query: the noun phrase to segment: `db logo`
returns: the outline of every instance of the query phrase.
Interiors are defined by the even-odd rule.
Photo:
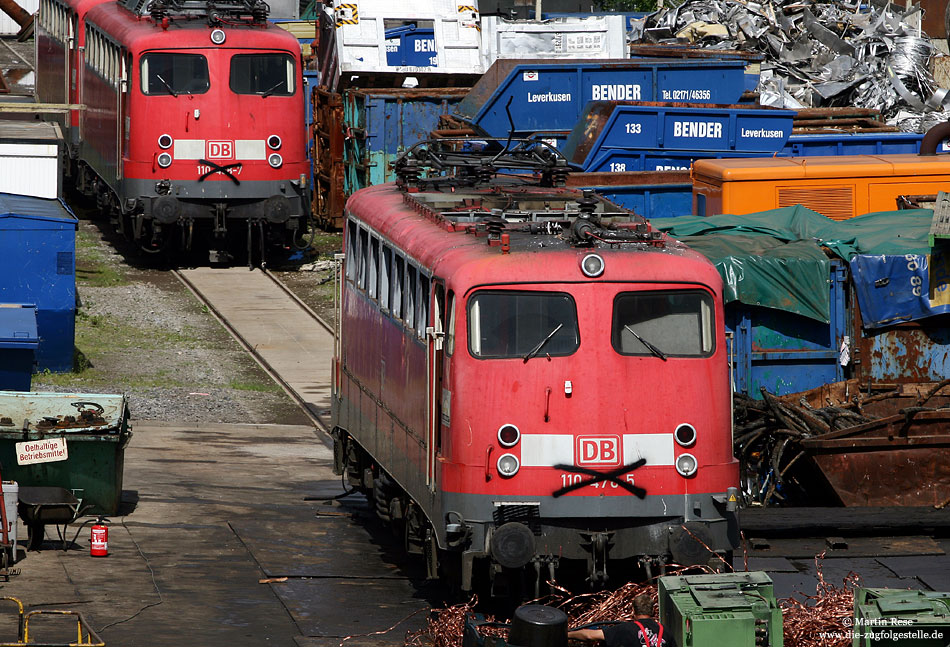
[[[234,159],[234,141],[208,141],[208,151],[207,153],[208,159]]]
[[[620,436],[579,436],[576,441],[575,462],[577,466],[591,465],[602,466],[620,466],[622,462]]]

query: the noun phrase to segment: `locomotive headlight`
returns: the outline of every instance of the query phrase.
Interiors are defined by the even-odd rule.
[[[162,134],[158,139],[158,145],[161,149],[166,150],[170,148],[173,144],[173,138],[168,134]]]
[[[509,424],[505,424],[498,429],[498,439],[500,444],[504,447],[511,447],[517,444],[520,439],[520,430],[515,425]]]
[[[698,466],[696,458],[692,455],[688,453],[682,454],[676,459],[675,464],[676,469],[679,474],[684,477],[690,477],[696,473]]]
[[[604,271],[605,267],[605,263],[602,257],[597,254],[588,254],[581,260],[581,268],[584,275],[590,278],[595,278],[601,275]]]
[[[684,447],[690,447],[695,443],[697,436],[695,428],[691,425],[687,423],[678,425],[674,432],[674,438],[678,444]]]
[[[172,157],[168,152],[164,152],[159,154],[157,160],[158,165],[162,168],[168,168],[172,163]]]
[[[497,468],[499,473],[502,477],[509,478],[515,475],[521,466],[516,456],[510,453],[500,456],[497,462]]]
[[[270,135],[267,139],[267,146],[273,150],[277,150],[281,148],[282,142],[281,138],[277,135]]]
[[[282,163],[282,156],[277,153],[273,153],[268,156],[268,162],[272,168],[277,168],[281,167]]]
[[[226,33],[221,29],[213,29],[210,35],[211,42],[217,45],[220,45],[224,43],[226,39]]]

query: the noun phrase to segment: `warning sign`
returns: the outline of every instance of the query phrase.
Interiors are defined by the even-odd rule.
[[[67,446],[65,438],[54,438],[41,440],[16,443],[17,465],[25,465],[68,460]]]

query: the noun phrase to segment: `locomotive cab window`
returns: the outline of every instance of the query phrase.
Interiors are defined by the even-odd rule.
[[[714,339],[713,300],[708,293],[696,290],[686,291],[651,291],[622,293],[615,298],[613,307],[612,344],[615,350],[622,355],[643,356],[647,355],[683,357],[705,357],[712,354],[715,346]]]
[[[207,92],[210,86],[208,63],[204,56],[195,54],[169,53],[154,52],[143,55],[141,65],[142,92],[147,95],[160,95],[199,94]]]
[[[230,89],[237,94],[258,94],[265,97],[273,95],[288,96],[295,94],[295,61],[289,54],[242,54],[233,56],[230,68]]]
[[[544,292],[483,291],[477,293],[469,300],[468,315],[469,352],[476,358],[522,358],[571,355],[579,348],[579,336],[575,303],[570,295],[562,293]]]

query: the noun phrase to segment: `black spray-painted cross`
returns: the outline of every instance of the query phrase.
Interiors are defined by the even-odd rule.
[[[619,479],[624,475],[646,464],[646,460],[642,458],[632,463],[607,472],[600,472],[588,468],[563,464],[555,465],[553,469],[592,476],[591,479],[567,485],[555,491],[552,496],[556,498],[583,487],[601,482],[609,482],[614,483],[641,499],[646,497],[646,489]]]

